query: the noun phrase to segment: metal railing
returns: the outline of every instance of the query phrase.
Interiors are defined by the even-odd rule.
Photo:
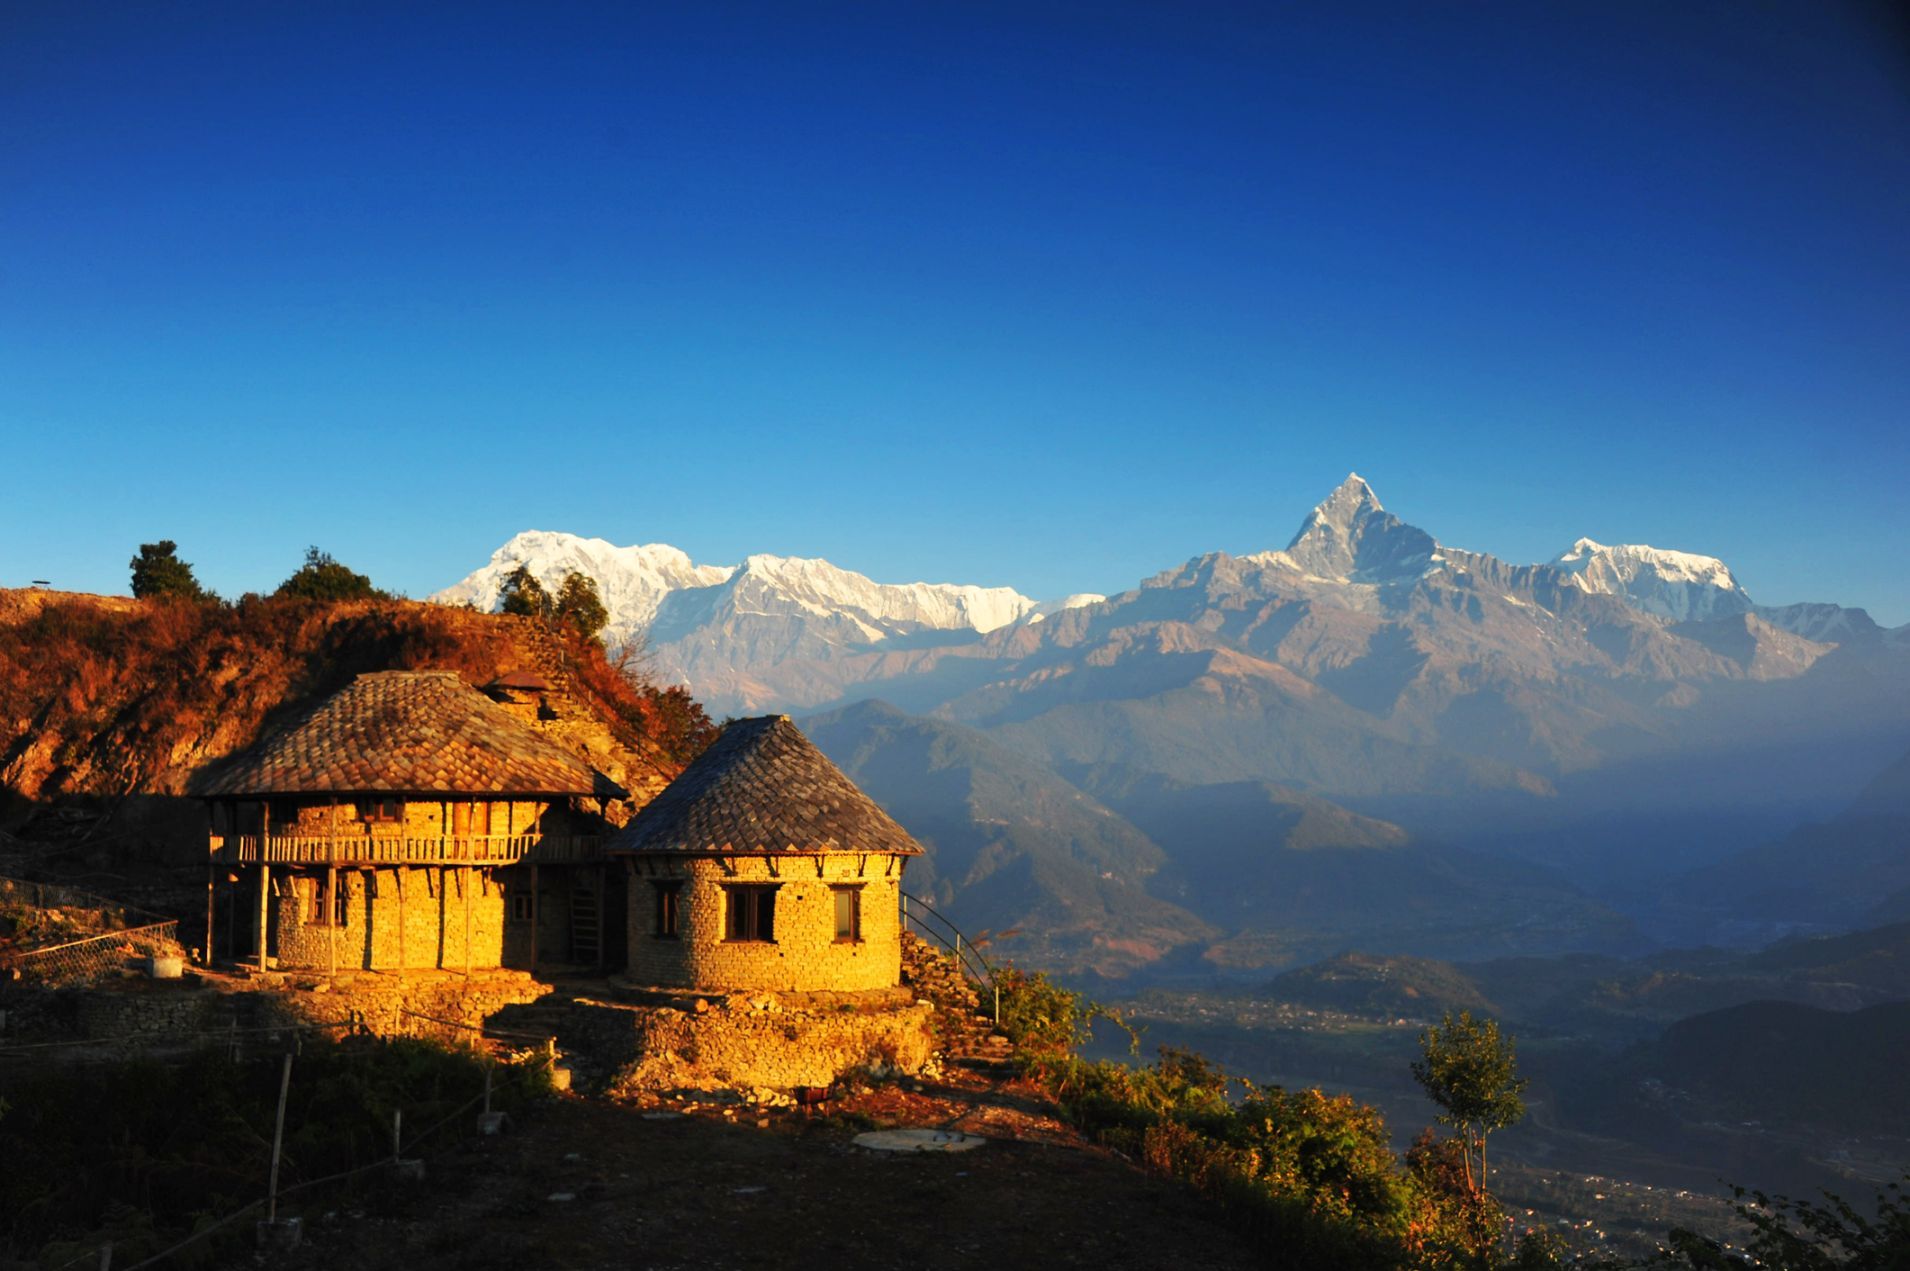
[[[1000,1019],[1000,991],[994,967],[958,927],[926,901],[902,889],[900,895],[902,929],[914,933],[949,953],[962,973],[980,988],[991,993],[993,1005],[991,1018],[998,1024]]]
[[[604,860],[602,836],[506,835],[403,836],[368,835],[335,836],[257,835],[213,835],[210,840],[212,860],[224,863],[467,865],[594,862]]]

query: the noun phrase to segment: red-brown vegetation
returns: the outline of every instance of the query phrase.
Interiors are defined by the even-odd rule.
[[[677,770],[704,747],[714,731],[700,707],[680,689],[659,689],[617,670],[595,642],[566,637],[530,620],[399,600],[329,602],[249,597],[236,604],[0,593],[0,793],[33,801],[71,795],[182,794],[194,769],[250,745],[264,730],[369,670],[450,669],[477,685],[511,670],[535,669],[566,685],[578,705],[597,717],[623,745],[661,769]]]

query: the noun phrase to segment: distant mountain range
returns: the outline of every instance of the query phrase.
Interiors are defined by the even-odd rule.
[[[497,549],[488,563],[431,599],[493,610],[504,579],[521,564],[552,589],[573,569],[596,579],[611,615],[606,637],[613,645],[642,640],[660,676],[685,681],[714,712],[731,713],[823,708],[873,694],[868,687],[901,683],[918,699],[942,681],[997,680],[991,668],[948,667],[950,660],[1016,661],[1029,646],[1028,631],[1056,613],[1104,609],[1125,623],[1187,620],[1185,613],[1154,617],[1162,593],[1204,584],[1212,601],[1279,600],[1306,610],[1276,615],[1275,631],[1253,630],[1243,647],[1306,674],[1328,664],[1372,662],[1370,645],[1379,628],[1411,613],[1415,595],[1457,599],[1461,616],[1515,644],[1551,638],[1564,618],[1577,645],[1559,651],[1565,665],[1654,676],[1769,677],[1805,668],[1825,650],[1811,646],[1870,639],[1910,645],[1910,627],[1887,632],[1861,610],[1826,604],[1757,607],[1721,560],[1636,545],[1607,546],[1582,538],[1549,564],[1514,567],[1487,555],[1448,548],[1385,511],[1369,484],[1354,474],[1312,511],[1286,549],[1234,557],[1218,552],[1186,562],[1113,599],[1087,592],[1041,603],[1009,588],[937,583],[884,584],[821,560],[753,554],[738,565],[700,565],[668,544],[618,547],[602,540],[537,529],[520,533]],[[1366,616],[1341,633],[1321,631],[1319,609]],[[1659,620],[1643,624],[1575,596],[1612,597],[1626,614]],[[1301,651],[1336,633],[1311,657]]]
[[[1610,946],[1634,937],[1613,906],[1678,937],[1731,930],[1748,943],[1852,912],[1850,869],[1831,870],[1833,896],[1731,910],[1703,870],[1840,810],[1867,780],[1910,748],[1910,628],[1883,629],[1863,611],[1831,604],[1757,606],[1722,561],[1704,555],[1580,540],[1548,564],[1516,565],[1446,545],[1388,512],[1365,480],[1349,475],[1281,550],[1197,556],[1122,593],[1039,603],[1008,588],[876,582],[823,561],[755,555],[736,566],[698,565],[670,546],[626,547],[539,530],[515,536],[487,564],[433,599],[492,608],[502,580],[521,563],[550,587],[572,568],[595,577],[612,613],[612,640],[641,643],[655,678],[686,683],[714,714],[826,712],[804,724],[916,833],[948,841],[935,867],[945,901],[997,923],[1066,931],[1087,965],[1166,970],[1197,947],[1207,968],[1286,964],[1358,932],[1364,949],[1455,956]],[[1062,807],[1106,831],[1060,830],[1047,817]],[[875,715],[844,709],[876,698],[890,705]]]

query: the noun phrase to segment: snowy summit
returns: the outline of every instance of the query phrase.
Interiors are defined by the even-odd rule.
[[[1750,612],[1754,604],[1724,562],[1714,557],[1641,545],[1606,545],[1582,537],[1550,563],[1586,591],[1622,597],[1635,608],[1675,621],[1702,620]]]

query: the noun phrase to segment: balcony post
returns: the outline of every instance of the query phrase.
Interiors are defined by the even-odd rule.
[[[267,951],[269,932],[268,898],[270,887],[270,869],[267,850],[270,828],[270,801],[266,800],[260,803],[260,855],[258,927],[258,970],[263,974],[267,969]]]

